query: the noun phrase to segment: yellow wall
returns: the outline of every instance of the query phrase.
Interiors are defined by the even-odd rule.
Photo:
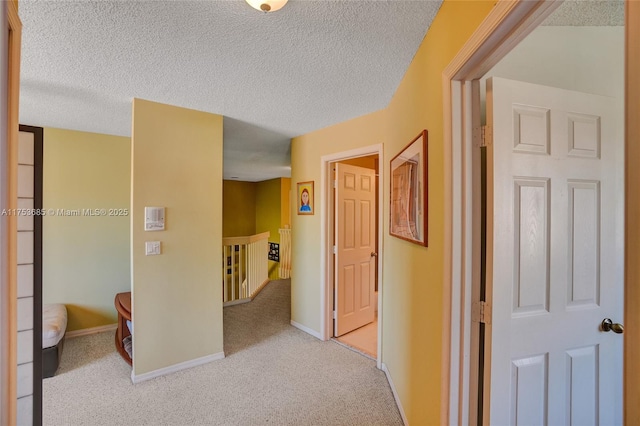
[[[132,171],[132,277],[134,340],[134,375],[140,375],[176,364],[223,353],[222,300],[222,163],[223,130],[222,116],[142,100],[133,99]],[[144,232],[144,206],[165,206],[165,231]],[[145,256],[145,241],[162,241],[162,254],[157,256]]]
[[[256,233],[260,233],[270,231],[270,236],[268,241],[278,243],[280,242],[279,231],[281,223],[281,179],[277,178],[257,183],[256,194],[256,210],[255,223]],[[279,263],[268,260],[269,279],[279,279],[278,269]]]
[[[247,236],[256,234],[256,183],[239,181],[223,180],[223,237]]]
[[[325,285],[320,281],[321,270],[321,210],[323,206],[321,198],[321,182],[320,157],[334,153],[371,145],[383,143],[386,139],[386,127],[384,111],[379,111],[296,138],[292,140],[291,154],[292,170],[291,185],[294,190],[299,182],[314,181],[314,193],[315,211],[313,215],[298,215],[296,195],[291,199],[292,227],[291,315],[292,320],[320,333],[321,313],[320,302]]]
[[[316,182],[316,214],[312,216],[293,216],[292,320],[319,332],[321,316],[320,300],[324,284],[320,282],[320,208],[320,156],[378,143],[384,143],[384,162],[380,169],[388,171],[388,161],[424,129],[428,130],[429,223],[428,228],[429,247],[425,248],[388,235],[388,204],[384,198],[383,233],[383,338],[382,361],[388,369],[409,424],[420,425],[441,425],[441,400],[449,396],[441,394],[442,366],[442,349],[441,334],[443,313],[444,175],[442,72],[494,5],[494,1],[461,1],[449,0],[444,2],[388,107],[384,110],[296,138],[292,142],[292,184],[310,179]],[[389,177],[385,174],[383,183],[383,194],[389,193]]]
[[[43,216],[43,303],[64,303],[68,310],[68,331],[116,323],[117,317],[113,302],[115,294],[130,290],[130,210],[123,216],[64,216],[59,212]],[[50,128],[44,128],[43,195],[43,208],[56,210],[97,209],[130,209],[130,138]]]
[[[432,333],[426,333],[425,325],[429,323],[433,330],[441,330],[443,310],[444,210],[444,168],[442,72],[493,7],[494,2],[475,1],[471,2],[445,1],[388,108],[389,132],[389,155],[395,155],[423,129],[428,129],[428,173],[429,203],[428,248],[422,248],[402,240],[388,236],[388,220],[385,220],[385,260],[383,274],[383,283],[393,283],[393,289],[384,293],[383,316],[391,320],[383,323],[384,344],[383,359],[391,374],[409,419],[435,421],[440,415],[440,387],[442,356],[442,346],[439,340],[434,341]],[[385,177],[384,194],[389,192],[389,180]],[[388,218],[388,206],[385,205],[385,218]],[[392,252],[391,260],[387,257]]]

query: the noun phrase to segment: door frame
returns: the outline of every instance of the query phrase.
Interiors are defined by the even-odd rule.
[[[377,228],[378,220],[377,201],[379,184],[377,180],[377,171],[379,167],[377,155],[361,157],[355,159],[375,159],[375,168],[360,166],[343,160],[329,163],[335,186],[331,198],[333,202],[333,225],[332,230],[334,251],[333,260],[333,306],[334,316],[332,337],[338,339],[376,320],[377,306],[377,293],[375,289],[377,285],[377,245],[378,241]],[[354,247],[350,250],[343,246],[347,239],[347,224],[339,221],[347,221],[346,207],[343,203],[348,200],[362,202],[364,198],[373,202],[368,214],[369,220],[365,230],[370,239],[368,247]],[[349,315],[345,311],[345,297],[344,288],[339,292],[339,286],[346,285],[346,277],[341,275],[347,265],[353,266],[357,269],[357,264],[366,254],[367,260],[367,269],[369,273],[366,282],[369,304],[362,313],[362,300],[364,283],[362,270],[354,276],[354,309]],[[352,226],[356,228],[360,227],[361,233],[365,232],[363,226],[363,206],[355,206]],[[365,192],[362,188],[362,182],[356,182],[365,176],[372,178],[370,182],[374,187]],[[353,188],[349,190],[345,182],[340,182],[351,173],[356,174]],[[349,252],[355,250],[359,255]],[[354,234],[353,239],[359,238]],[[353,195],[346,195],[351,191]]]
[[[17,416],[17,225],[16,216],[2,217],[0,225],[0,355],[0,424],[15,424]],[[9,34],[8,43],[0,49],[6,70],[2,69],[3,86],[6,90],[6,99],[2,99],[3,122],[6,118],[6,134],[2,136],[0,147],[0,172],[2,176],[0,190],[0,208],[15,209],[17,205],[17,158],[21,38],[22,24],[19,18],[17,0],[3,2],[1,17],[7,24],[6,28]]]
[[[321,219],[321,274],[320,281],[322,286],[321,297],[321,326],[320,335],[323,340],[329,340],[333,334],[333,283],[334,269],[332,259],[333,254],[331,241],[333,237],[334,205],[331,188],[333,189],[331,167],[332,163],[359,157],[374,155],[378,155],[378,179],[380,183],[384,182],[384,169],[383,144],[378,144],[327,155],[321,157],[320,199],[322,200]],[[382,369],[382,322],[383,314],[382,310],[383,290],[384,286],[382,270],[383,260],[383,224],[382,224],[384,200],[382,189],[384,185],[378,184],[378,221],[377,225],[378,239],[378,254],[376,267],[378,271],[378,319],[377,342],[377,368]]]
[[[480,266],[480,201],[479,150],[472,148],[479,145],[480,127],[477,97],[478,80],[496,64],[561,4],[552,0],[500,0],[443,72],[444,135],[445,155],[445,272],[442,385],[443,389],[441,416],[444,424],[475,424],[477,420],[477,397],[478,377],[472,361],[478,353],[478,335],[471,322],[473,289],[478,285]],[[640,3],[625,1],[625,163],[625,217],[637,217],[640,213],[640,200],[632,197],[640,192],[640,169],[632,167],[640,156],[640,106],[634,103],[640,96],[640,43]],[[629,307],[640,306],[640,265],[632,259],[640,257],[640,224],[629,219],[625,224],[625,302],[624,377],[634,377],[640,373],[640,318],[634,317]],[[623,380],[623,417],[625,424],[639,423],[640,419],[640,406],[634,403],[640,398],[640,385],[632,380]],[[484,409],[483,424],[488,424],[488,411]]]
[[[640,191],[640,169],[636,166],[640,157],[640,108],[637,101],[640,96],[640,29],[640,3],[626,0],[625,5],[625,167],[625,218],[637,218],[640,214],[640,200],[637,196]],[[624,277],[625,285],[624,294],[625,302],[624,319],[626,327],[624,343],[623,424],[640,424],[640,407],[637,403],[640,399],[640,386],[634,378],[640,374],[640,316],[632,310],[640,305],[640,265],[637,261],[640,251],[640,225],[637,221],[625,220],[625,266]]]
[[[33,316],[33,389],[32,398],[33,426],[42,426],[42,385],[43,381],[42,372],[42,268],[42,215],[34,215],[33,239],[34,243],[33,262],[33,305],[34,309]],[[44,129],[40,127],[19,124],[19,132],[33,133],[34,165],[34,195],[33,200],[35,209],[42,209],[43,205],[43,139]]]

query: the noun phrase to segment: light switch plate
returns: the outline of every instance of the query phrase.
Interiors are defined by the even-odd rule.
[[[161,253],[161,245],[160,241],[148,241],[150,242],[145,242],[145,253],[147,256],[154,255],[160,255]]]

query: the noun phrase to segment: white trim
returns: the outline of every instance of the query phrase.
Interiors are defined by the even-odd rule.
[[[381,369],[385,374],[395,400],[403,422],[405,426],[409,424],[405,413],[400,399],[398,395],[390,373],[385,363],[381,363]]]
[[[450,401],[458,392],[456,385],[461,380],[459,370],[453,367],[459,365],[460,352],[459,348],[460,332],[464,322],[454,323],[451,319],[460,317],[460,306],[455,302],[460,300],[461,290],[459,284],[462,273],[462,263],[461,248],[463,244],[461,226],[461,192],[459,175],[461,165],[458,160],[460,148],[457,142],[461,135],[453,124],[458,122],[462,118],[454,112],[453,116],[445,114],[444,136],[445,146],[444,154],[445,174],[445,200],[444,204],[445,220],[443,294],[442,369],[441,383],[443,395],[449,394]],[[452,100],[460,90],[460,85],[452,83],[449,79],[443,78],[443,91],[444,111],[450,110]],[[445,405],[444,400],[441,409],[441,417],[445,423],[456,424],[458,415],[455,407],[462,408],[462,401],[456,400],[456,405]]]
[[[480,292],[482,263],[481,259],[482,247],[482,237],[481,233],[482,223],[481,151],[473,148],[480,145],[481,133],[481,122],[480,85],[479,80],[463,84],[463,90],[460,94],[462,99],[471,100],[464,103],[464,121],[461,116],[460,126],[464,129],[463,134],[467,136],[462,143],[465,175],[463,183],[465,190],[463,201],[467,210],[472,212],[464,218],[464,233],[469,242],[463,245],[464,253],[464,282],[472,284],[463,288],[464,292],[460,296],[462,300],[462,308],[465,321],[461,324],[462,342],[462,353],[467,354],[472,359],[479,359],[479,350],[480,326],[471,327],[470,314],[473,301],[480,300]],[[462,375],[462,386],[472,390],[462,395],[463,408],[459,412],[464,419],[475,419],[478,415],[478,409],[477,404],[470,405],[468,401],[477,401],[479,376],[477,363],[466,362],[461,369]],[[470,167],[472,172],[467,172]]]
[[[385,165],[383,144],[377,144],[345,151],[321,156],[320,200],[324,203],[320,212],[321,216],[321,246],[320,255],[321,275],[320,279],[321,287],[321,324],[320,339],[326,341],[332,337],[333,306],[333,299],[331,281],[328,277],[332,274],[333,270],[331,262],[329,263],[331,246],[329,242],[330,238],[328,231],[332,226],[332,214],[330,210],[333,205],[329,198],[330,194],[328,188],[332,187],[330,168],[331,163],[358,157],[373,155],[378,155],[378,180],[379,184],[378,193],[378,254],[377,258],[378,280],[378,319],[377,342],[377,355],[376,364],[378,369],[382,369],[382,350],[383,336],[382,332],[383,314],[382,306],[383,300],[383,267],[384,251],[383,224],[385,199],[383,190]]]
[[[248,303],[252,301],[253,299],[249,297],[248,298],[238,299],[232,301],[226,302],[223,303],[223,308],[224,308],[236,305]]]
[[[108,331],[115,331],[117,328],[117,323],[112,324],[82,329],[70,331],[65,334],[65,338],[74,338],[82,336],[90,335]]]
[[[443,394],[441,414],[444,424],[466,424],[475,423],[475,419],[470,418],[470,388],[476,380],[470,375],[472,334],[470,320],[471,293],[478,260],[474,244],[478,223],[474,218],[474,182],[470,179],[475,172],[473,156],[468,152],[473,145],[472,124],[469,116],[473,92],[466,84],[481,77],[542,22],[562,2],[550,0],[499,1],[443,72],[444,143],[445,147],[445,225],[444,319],[445,329],[442,372]],[[485,422],[489,419],[485,409]]]
[[[9,412],[13,403],[9,387],[10,379],[9,371],[13,367],[9,359],[13,359],[10,354],[14,349],[10,347],[12,330],[10,329],[8,320],[10,316],[9,309],[11,292],[9,287],[7,261],[9,257],[8,236],[8,221],[6,217],[0,217],[0,224],[0,351],[0,425],[9,422]],[[8,138],[7,126],[8,112],[8,44],[4,40],[9,28],[7,12],[8,2],[4,1],[0,3],[0,19],[3,41],[0,45],[0,128],[2,132],[0,136],[0,209],[9,208],[7,195],[9,184],[7,164]]]
[[[7,216],[0,219],[0,300],[2,317],[0,319],[0,369],[1,373],[0,388],[0,424],[15,424],[17,418],[17,390],[18,386],[17,369],[17,251],[17,222],[15,216]],[[16,208],[17,198],[17,149],[18,144],[20,67],[22,27],[18,12],[18,0],[3,1],[3,16],[8,24],[4,29],[2,54],[3,58],[3,85],[6,90],[2,93],[4,109],[3,110],[5,125],[2,130],[5,134],[0,145],[0,174],[0,208]]]
[[[250,297],[227,302],[223,302],[223,308],[240,304],[243,304],[248,303],[254,300],[261,291],[271,280],[267,278],[260,286],[256,288],[255,293]]]
[[[331,226],[330,220],[332,216],[328,210],[329,206],[326,202],[328,196],[328,192],[327,188],[331,188],[331,177],[328,171],[329,163],[368,155],[379,154],[379,164],[382,164],[382,156],[383,148],[382,144],[377,144],[346,151],[321,156],[320,200],[322,200],[324,205],[320,211],[321,219],[321,244],[320,257],[321,273],[320,279],[321,285],[321,328],[320,333],[323,337],[322,340],[329,340],[331,336],[331,328],[330,321],[332,317],[332,308],[328,302],[332,297],[330,289],[328,287],[327,278],[332,270],[327,262],[329,245],[327,239],[327,231]],[[381,264],[381,253],[378,254],[379,268]],[[381,270],[379,270],[379,288],[380,284]],[[379,211],[379,217],[382,217],[382,211]]]
[[[224,352],[221,352],[214,354],[176,364],[149,372],[138,375],[135,375],[133,369],[131,373],[131,380],[134,384],[153,379],[154,378],[166,375],[194,367],[225,358]]]
[[[259,241],[264,240],[268,240],[271,232],[267,231],[262,233],[253,235],[246,236],[224,237],[222,240],[222,246],[239,245],[245,245],[253,243]]]
[[[292,320],[290,322],[292,326],[319,339],[321,340],[325,340],[320,333],[310,328],[303,325]]]
[[[383,148],[383,144],[376,144],[349,150],[325,155],[321,157],[322,163],[339,161],[343,160],[371,155],[382,152]]]
[[[640,407],[638,403],[640,392],[639,381],[632,379],[640,374],[640,321],[637,314],[637,309],[640,304],[640,268],[637,261],[640,251],[640,230],[637,219],[640,208],[640,201],[637,196],[640,186],[640,173],[637,167],[640,151],[638,143],[640,139],[640,109],[637,100],[640,95],[640,42],[640,3],[628,0],[625,4],[625,232],[625,294],[624,325],[626,326],[624,342],[624,351],[623,424],[637,424],[640,420]]]
[[[266,279],[265,279],[261,285],[257,287],[253,295],[250,297],[251,301],[253,301],[265,286],[271,282],[272,281],[268,278]]]

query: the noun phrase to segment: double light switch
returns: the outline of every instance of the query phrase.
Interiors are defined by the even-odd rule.
[[[145,242],[145,253],[147,256],[154,255],[160,255],[161,253],[161,245],[160,241],[147,241],[149,242]]]

